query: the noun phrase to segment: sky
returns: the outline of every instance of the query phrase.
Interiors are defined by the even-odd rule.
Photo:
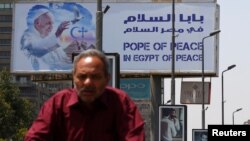
[[[211,82],[211,100],[209,105],[204,105],[208,108],[205,113],[205,127],[207,130],[207,125],[218,124],[222,124],[222,88],[221,75],[222,71],[227,69],[228,66],[235,64],[236,67],[224,73],[224,101],[225,99],[224,108],[224,124],[232,124],[233,120],[233,113],[237,108],[242,108],[242,110],[234,114],[234,124],[243,124],[245,121],[250,120],[250,91],[249,93],[250,85],[249,79],[250,77],[250,46],[250,35],[249,37],[250,29],[250,16],[247,14],[250,13],[250,0],[216,0],[220,7],[220,28],[221,32],[219,34],[219,77],[212,77]],[[187,137],[188,141],[192,141],[192,129],[202,129],[202,105],[188,105],[187,122]],[[175,104],[180,104],[180,88],[181,80],[178,78],[176,78],[176,91]],[[170,87],[170,78],[164,81]],[[170,88],[166,88],[164,93],[170,93]],[[206,78],[205,81],[209,81],[210,78]],[[166,101],[169,99],[166,95],[165,99]]]

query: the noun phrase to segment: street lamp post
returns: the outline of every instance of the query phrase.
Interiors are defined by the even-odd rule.
[[[171,102],[171,98],[170,100],[169,100],[164,104],[169,104]]]
[[[212,32],[207,36],[203,38],[202,39],[202,129],[205,129],[205,112],[204,108],[205,98],[204,81],[204,40],[209,37],[213,36],[219,33],[220,31],[221,30],[217,30],[213,32]]]
[[[226,69],[227,70],[222,71],[222,79],[221,77],[222,81],[221,79],[222,85],[222,125],[224,125],[224,74],[223,76],[224,72],[225,72],[234,68],[235,66],[236,68],[236,65],[232,65],[230,66]]]
[[[205,109],[204,107],[204,111],[205,113],[208,108],[208,105]],[[204,123],[205,125],[205,121],[204,119]]]
[[[236,109],[233,113],[232,116],[233,126],[234,124],[234,114],[237,112],[242,110],[242,108],[240,108]]]

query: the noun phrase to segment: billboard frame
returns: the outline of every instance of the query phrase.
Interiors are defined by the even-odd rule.
[[[192,141],[201,141],[201,139],[200,139],[202,134],[206,134],[208,139],[208,130],[206,129],[192,129]]]
[[[183,104],[202,104],[202,82],[198,81],[182,81],[181,84],[181,92],[180,103]],[[204,97],[205,99],[204,104],[210,104],[211,98],[211,82],[204,82],[204,91],[205,89]],[[192,86],[191,88],[187,86]]]
[[[165,119],[168,118],[167,114],[170,110],[174,109],[176,112],[176,118],[178,119],[180,128],[175,137],[173,137],[173,141],[186,141],[187,137],[187,132],[186,134],[187,128],[187,106],[185,105],[160,105],[159,108],[159,141],[164,141],[161,139],[162,135],[162,128],[164,128],[162,123],[164,123]]]
[[[170,57],[157,65],[159,63],[151,63],[152,67],[148,67],[140,64],[151,64],[145,60],[151,55],[156,56],[160,54],[161,58],[166,55],[168,50],[158,51],[152,47],[157,47],[158,43],[167,43],[168,47],[170,47],[170,42],[165,40],[167,35],[167,30],[158,30],[159,29],[164,29],[166,24],[160,25],[162,19],[166,20],[166,14],[162,15],[162,13],[168,12],[167,16],[171,16],[171,11],[165,6],[172,6],[170,5],[164,5],[157,3],[140,3],[136,2],[131,5],[128,3],[106,3],[113,7],[109,14],[105,16],[104,30],[108,30],[114,32],[119,32],[118,37],[115,33],[113,37],[104,35],[104,50],[108,52],[116,52],[120,54],[121,74],[129,76],[140,75],[152,75],[171,76],[171,71],[168,62]],[[201,41],[197,39],[203,36],[203,31],[205,31],[204,36],[208,34],[211,30],[219,29],[219,18],[220,8],[218,4],[214,3],[178,3],[177,7],[179,6],[185,8],[178,8],[183,10],[181,11],[176,10],[179,21],[178,24],[181,24],[181,27],[185,28],[185,36],[179,36],[178,39],[184,44],[187,37],[193,40],[186,41],[189,46],[194,43],[198,45]],[[22,60],[18,59],[17,55],[24,56],[20,54],[18,48],[21,34],[26,27],[25,19],[23,19],[24,23],[19,20],[13,25],[14,31],[12,35],[14,40],[12,42],[13,46],[12,46],[11,65],[11,73],[22,74],[30,73],[28,74],[53,73],[71,73],[66,69],[59,69],[55,71],[47,68],[38,70],[29,69],[31,64],[20,65]],[[213,55],[212,60],[206,58],[205,60],[211,63],[211,66],[205,67],[205,76],[218,76],[219,56],[219,36],[217,35],[214,37],[207,40],[206,46],[210,46],[213,47],[209,56]],[[200,76],[201,73],[198,63],[192,63],[197,67],[188,67],[185,61],[178,61],[182,64],[176,66],[175,76]],[[26,4],[28,3],[18,2],[14,4],[13,21],[15,21],[20,15],[18,14],[26,14],[32,5],[41,4],[48,4],[46,3],[37,3],[37,2]],[[132,49],[129,50],[123,54],[122,43],[126,42],[133,44],[139,42],[145,43],[149,42],[150,48],[153,53],[149,53],[147,45],[143,51],[143,49],[137,52]],[[96,11],[95,4],[91,3],[87,3],[75,2],[74,4],[81,5],[82,7],[90,9],[89,12],[94,16]],[[117,10],[127,10],[128,6],[132,10],[133,6],[141,7],[140,9],[134,8],[133,14],[125,12],[123,15],[117,15]],[[126,34],[129,39],[125,38],[119,35],[125,35],[124,31],[133,27],[137,27],[143,30],[133,30],[133,34],[128,33]],[[125,55],[130,55],[136,58],[130,62],[124,63],[123,59]],[[198,55],[201,53],[194,51],[183,52],[180,48],[180,55],[188,55],[193,53]],[[185,9],[190,6],[198,9],[193,13],[188,13]],[[159,7],[152,16],[152,11],[146,10],[153,6],[154,7]],[[132,36],[145,35],[144,39],[139,41]],[[199,5],[206,5],[210,8],[204,12],[204,10],[199,8]],[[131,16],[139,19],[130,21]],[[204,26],[204,30],[198,30],[200,26]],[[155,26],[155,22],[159,22],[156,28]],[[144,58],[138,60],[138,58],[143,57],[144,54]],[[185,20],[192,22],[192,25]],[[109,34],[110,32],[105,31],[103,32]],[[164,33],[166,36],[159,36]],[[48,2],[53,4],[58,2]],[[25,9],[23,13],[19,11]],[[164,11],[159,11],[159,9],[163,9]],[[144,17],[143,20],[138,17]],[[113,22],[113,24],[109,24],[108,22]],[[193,25],[196,27],[193,31]],[[115,19],[117,20],[110,20],[110,18]],[[29,67],[22,68],[26,65]],[[166,44],[161,44],[159,45],[163,46]],[[128,24],[123,23],[128,21]],[[147,30],[152,28],[152,31]],[[160,39],[157,36],[165,39]],[[116,19],[112,16],[118,17]],[[120,23],[118,25],[114,22]],[[62,4],[68,4],[66,2]],[[62,15],[56,15],[59,17]],[[163,66],[169,66],[167,67],[161,67]],[[121,51],[118,50],[120,47]],[[166,22],[171,22],[167,20]],[[111,26],[115,24],[116,26]],[[122,8],[127,7],[126,9]],[[154,40],[157,39],[157,42]],[[212,20],[212,22],[208,22]],[[153,40],[151,40],[153,36]],[[183,66],[185,67],[178,67]]]

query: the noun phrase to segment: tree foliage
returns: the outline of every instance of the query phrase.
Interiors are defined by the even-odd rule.
[[[2,70],[1,72],[0,70],[0,138],[5,139],[11,138],[15,140],[22,140],[17,138],[19,137],[20,138],[20,131],[22,131],[27,130],[34,118],[35,114],[34,108],[33,104],[26,99],[20,97],[20,91],[17,85],[13,82],[11,74],[7,71],[6,70]]]

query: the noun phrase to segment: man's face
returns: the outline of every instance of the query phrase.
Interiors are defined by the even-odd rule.
[[[171,118],[176,118],[176,111],[172,111],[170,114]]]
[[[36,28],[41,35],[41,37],[45,37],[48,36],[51,31],[52,31],[53,25],[52,19],[50,15],[48,14],[50,13],[46,13],[42,14],[42,15],[37,18],[39,18],[36,24],[37,27]]]
[[[90,57],[82,58],[78,61],[80,62],[77,62],[75,71],[73,75],[74,83],[79,95],[80,99],[84,102],[88,104],[91,103],[97,98],[101,95],[104,89],[107,85],[109,80],[109,77],[105,75],[104,70],[104,65],[101,60],[97,57],[89,56]]]

